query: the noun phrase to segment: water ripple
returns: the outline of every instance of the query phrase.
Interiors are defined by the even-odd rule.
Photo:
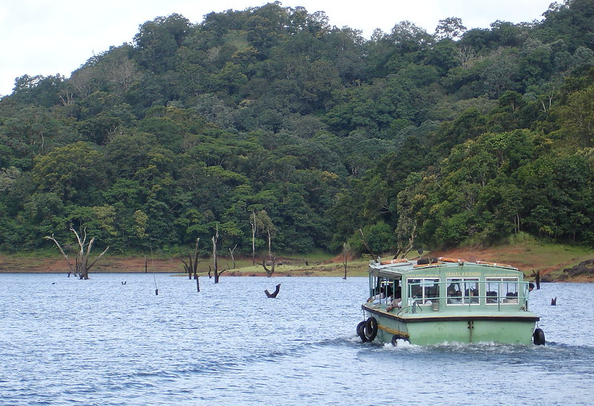
[[[153,274],[94,275],[91,281],[70,280],[61,275],[0,275],[3,291],[0,300],[0,398],[8,405],[183,405],[236,403],[243,405],[280,404],[286,405],[369,404],[401,403],[401,394],[407,394],[407,405],[451,405],[450,389],[455,386],[467,404],[520,404],[588,404],[591,382],[594,377],[594,319],[591,313],[575,309],[585,309],[594,292],[594,285],[567,284],[547,286],[533,296],[532,307],[541,317],[549,345],[543,346],[516,346],[493,344],[449,344],[421,347],[402,342],[397,346],[361,342],[354,330],[361,317],[360,304],[365,295],[367,278],[224,278],[217,286],[209,280],[202,281],[200,294],[195,291],[195,284],[187,279],[155,275],[160,294],[155,296]],[[282,282],[281,294],[274,300],[267,299],[262,291]],[[538,391],[529,390],[527,379],[538,384]],[[548,302],[556,295],[559,306],[551,307]]]

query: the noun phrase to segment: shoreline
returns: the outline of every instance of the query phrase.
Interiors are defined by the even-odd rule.
[[[534,272],[539,271],[542,282],[561,282],[594,283],[594,269],[574,275],[568,271],[589,258],[593,258],[594,254],[578,255],[571,254],[564,258],[554,255],[547,258],[533,251],[532,247],[512,246],[505,247],[453,249],[448,251],[433,252],[426,256],[458,258],[470,261],[483,260],[510,264],[524,272],[527,280],[534,281]],[[157,273],[187,275],[180,257],[158,258],[149,258],[141,256],[105,256],[99,260],[89,273]],[[0,273],[69,274],[69,267],[64,257],[57,255],[43,255],[33,253],[29,255],[0,253]],[[325,276],[344,277],[344,265],[341,255],[331,258],[319,258],[315,261],[285,257],[281,259],[272,276],[303,277]],[[227,257],[219,257],[218,266],[222,271],[221,277],[269,277],[261,265],[252,265],[252,259],[241,258],[234,261]],[[349,259],[347,276],[367,276],[368,256],[357,259]],[[198,268],[198,276],[207,277],[212,265],[212,259],[205,258],[200,261]]]
[[[91,269],[90,274],[97,273],[112,273],[116,274],[131,273],[150,273],[187,275],[182,262],[177,258],[169,258],[147,259],[140,257],[104,257]],[[0,254],[0,273],[59,274],[69,274],[69,269],[65,258],[51,257],[26,257]],[[306,265],[300,260],[298,261],[285,261],[282,265],[277,265],[273,276],[303,277],[322,276],[344,276],[344,264],[328,261]],[[221,277],[268,277],[261,265],[252,266],[251,261],[241,260],[234,269],[230,258],[219,258],[219,269],[226,269],[221,273]],[[348,263],[347,276],[367,276],[367,261],[359,260]],[[207,276],[212,265],[211,260],[202,260],[198,268],[198,275],[202,277]]]

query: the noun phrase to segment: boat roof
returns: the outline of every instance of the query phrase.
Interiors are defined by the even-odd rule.
[[[484,273],[487,276],[493,275],[524,274],[516,268],[508,264],[482,261],[471,262],[463,259],[438,257],[440,258],[423,258],[418,260],[398,259],[383,261],[371,261],[369,267],[369,273],[375,276],[398,279],[404,277],[424,276],[431,274],[437,274],[444,270],[449,271],[460,271],[460,273],[471,271]]]

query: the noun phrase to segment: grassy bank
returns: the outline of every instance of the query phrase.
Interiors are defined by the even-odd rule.
[[[537,271],[547,280],[556,280],[563,274],[563,270],[573,267],[584,261],[594,258],[594,250],[588,248],[559,244],[553,244],[527,237],[511,240],[508,244],[486,248],[463,248],[440,252],[432,253],[433,256],[444,256],[462,258],[471,261],[482,260],[509,264],[520,269],[527,275]],[[594,281],[594,273],[574,281]]]
[[[154,256],[112,255],[106,254],[96,264],[90,273],[141,273],[145,272],[168,273],[184,273],[184,266],[179,256]],[[276,266],[274,275],[279,276],[344,276],[344,265],[341,258],[339,262],[327,254],[313,254],[305,256],[286,256],[281,258]],[[15,254],[0,254],[0,272],[7,273],[67,273],[69,269],[66,261],[62,255],[43,252]],[[225,269],[223,276],[261,276],[266,275],[264,268],[260,264],[252,265],[252,258],[241,258],[234,261],[229,257],[219,257],[218,262],[219,270]],[[367,268],[368,258],[361,258],[348,262],[347,276],[358,276],[365,275]],[[212,258],[202,258],[197,269],[200,275],[206,275],[213,267]]]
[[[486,248],[469,247],[451,250],[426,253],[427,256],[443,256],[459,258],[471,261],[482,260],[509,264],[522,270],[528,275],[538,270],[545,279],[555,280],[562,275],[564,269],[573,267],[583,261],[594,258],[594,250],[580,247],[547,243],[530,238],[524,237],[511,240],[508,244]],[[139,272],[184,273],[183,262],[176,256],[123,256],[106,254],[97,264],[91,272]],[[333,257],[327,253],[302,256],[286,256],[279,259],[280,263],[276,266],[274,276],[344,276],[344,265],[342,256]],[[23,254],[0,254],[0,272],[55,273],[68,273],[68,267],[64,258],[56,253],[39,252]],[[244,258],[233,261],[228,257],[220,257],[218,263],[219,269],[225,269],[223,276],[262,276],[266,273],[261,265],[252,265],[252,258]],[[366,274],[369,257],[365,257],[348,261],[347,276],[362,276]],[[210,258],[203,258],[198,268],[200,275],[206,275],[213,266]],[[582,275],[577,281],[594,281],[594,275]]]

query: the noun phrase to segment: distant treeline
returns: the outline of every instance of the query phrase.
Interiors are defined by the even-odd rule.
[[[209,14],[197,25],[177,13],[145,22],[131,41],[91,58],[69,77],[25,75],[16,79],[13,93],[0,99],[0,250],[19,251],[52,246],[42,237],[54,234],[61,242],[71,238],[70,225],[95,237],[97,247],[111,246],[111,251],[167,250],[193,246],[197,238],[207,243],[218,229],[221,249],[237,247],[237,253],[251,253],[253,235],[258,250],[284,252],[339,251],[347,241],[355,252],[363,250],[362,238],[375,253],[407,247],[436,248],[470,243],[488,244],[518,233],[594,246],[594,32],[594,0],[572,0],[552,4],[541,21],[517,24],[496,20],[489,29],[466,29],[459,18],[442,19],[433,34],[407,21],[397,23],[389,34],[378,30],[367,41],[357,29],[331,27],[325,14],[273,3],[244,10]]]

